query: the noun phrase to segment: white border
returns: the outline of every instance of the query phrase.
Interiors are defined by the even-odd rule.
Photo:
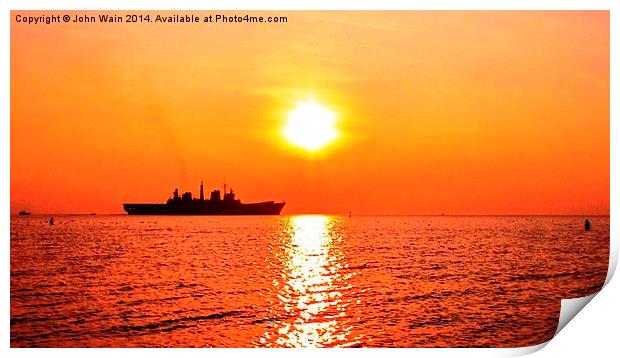
[[[542,10],[548,9],[559,10],[604,10],[612,8],[613,0],[592,0],[588,1],[578,0],[447,0],[412,0],[408,1],[396,0],[357,0],[353,3],[346,0],[299,0],[295,1],[277,0],[268,0],[254,1],[248,0],[210,1],[200,2],[193,0],[181,0],[175,1],[149,0],[110,0],[106,1],[98,0],[87,1],[73,0],[58,0],[54,1],[46,0],[9,0],[9,7],[16,9],[47,9],[54,10],[77,9],[116,9],[120,10],[143,9],[157,10],[168,9],[182,9],[191,10],[195,9],[212,10],[265,10],[269,9],[284,10],[320,10],[339,9],[362,10],[370,9],[383,10],[414,9],[421,10],[425,9],[450,10],[486,10],[493,9]]]
[[[9,112],[10,100],[10,9],[48,9],[52,10],[69,9],[115,9],[124,10],[137,9],[154,10],[158,9],[251,10],[274,9],[281,10],[342,9],[366,9],[389,10],[405,9],[454,10],[611,10],[611,82],[610,95],[611,101],[610,146],[611,166],[611,206],[610,210],[612,255],[610,265],[609,281],[617,263],[619,209],[618,204],[620,176],[618,171],[620,127],[618,121],[618,70],[620,66],[618,54],[618,41],[620,37],[620,8],[618,1],[604,0],[579,1],[573,0],[421,0],[405,2],[395,0],[357,0],[353,2],[345,0],[315,1],[306,0],[288,1],[267,0],[259,2],[248,0],[210,1],[202,4],[195,0],[166,1],[146,0],[96,0],[87,2],[75,0],[21,0],[23,1],[2,1],[2,52],[0,56],[4,70],[1,75],[2,87],[3,119],[0,124],[0,132],[2,136],[2,163],[6,174],[10,169],[10,116]],[[617,352],[616,323],[613,319],[618,316],[619,286],[617,282],[611,282],[576,319],[575,323],[569,325],[537,355],[550,356]],[[4,244],[0,251],[3,269],[0,275],[3,299],[1,348],[14,356],[41,354],[62,357],[75,355],[80,357],[86,352],[81,349],[68,350],[50,349],[43,350],[29,349],[8,349],[10,342],[9,302],[10,244],[9,240],[10,176],[5,174],[2,178],[2,214],[1,229],[5,234]],[[423,353],[424,356],[464,355],[469,356],[502,356],[529,353],[544,345],[517,350],[491,349],[416,349],[412,351],[408,349],[389,350],[389,354],[398,356]],[[149,350],[148,354],[161,357],[181,353],[185,355],[224,354],[249,353],[245,350],[233,349],[189,350],[184,349]],[[311,349],[293,352],[302,355],[383,354],[386,350],[324,350],[316,351]],[[124,349],[97,349],[86,353],[101,357],[113,354],[135,354],[139,351]],[[251,354],[278,356],[291,355],[291,350],[250,350]]]

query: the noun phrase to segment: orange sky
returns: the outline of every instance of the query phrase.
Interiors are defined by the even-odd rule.
[[[175,186],[196,193],[201,179],[208,189],[220,187],[225,179],[243,201],[286,200],[285,213],[414,214],[609,214],[610,193],[609,108],[609,12],[460,11],[444,12],[255,12],[251,15],[288,15],[287,24],[88,24],[28,25],[14,22],[17,14],[36,15],[40,12],[13,12],[11,28],[11,211],[122,213],[122,202],[165,202]],[[311,96],[337,113],[341,139],[314,156],[288,146],[279,133],[295,103]]]

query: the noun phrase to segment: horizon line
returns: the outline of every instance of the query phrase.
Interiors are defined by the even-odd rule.
[[[364,214],[350,215],[357,217],[367,217],[388,216],[392,217],[405,216],[448,217],[529,217],[533,216],[548,217],[573,217],[582,216],[599,217],[610,216],[610,212],[606,214],[582,213],[556,214],[552,213],[540,214],[509,214],[505,213],[493,214],[447,214],[443,213],[423,214],[405,213],[407,214]],[[134,216],[169,216],[173,217],[180,216],[190,216],[194,217],[199,216],[212,217],[239,216],[243,217],[262,216],[291,216],[314,215],[337,216],[351,216],[347,213],[326,213],[308,212],[306,213],[290,213],[278,215],[131,215]],[[131,216],[126,213],[98,213],[94,212],[82,213],[32,213],[24,216],[47,216],[51,215],[78,216]],[[10,213],[10,216],[20,216],[18,212]]]

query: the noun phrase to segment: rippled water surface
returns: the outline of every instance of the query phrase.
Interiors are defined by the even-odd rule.
[[[561,299],[591,294],[601,288],[607,272],[609,241],[609,217],[591,217],[592,231],[583,231],[583,217],[346,217],[317,216],[247,217],[139,217],[117,216],[59,216],[51,227],[44,217],[11,217],[10,290],[11,346],[52,347],[82,346],[271,347],[324,346],[432,347],[441,346],[523,346],[541,343],[551,338],[556,329]]]

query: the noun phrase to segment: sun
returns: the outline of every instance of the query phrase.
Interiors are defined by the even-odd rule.
[[[283,130],[284,137],[292,144],[310,151],[316,151],[324,147],[338,138],[339,134],[338,130],[334,127],[336,120],[336,114],[324,106],[312,100],[298,102],[296,106],[288,115],[288,121]]]

